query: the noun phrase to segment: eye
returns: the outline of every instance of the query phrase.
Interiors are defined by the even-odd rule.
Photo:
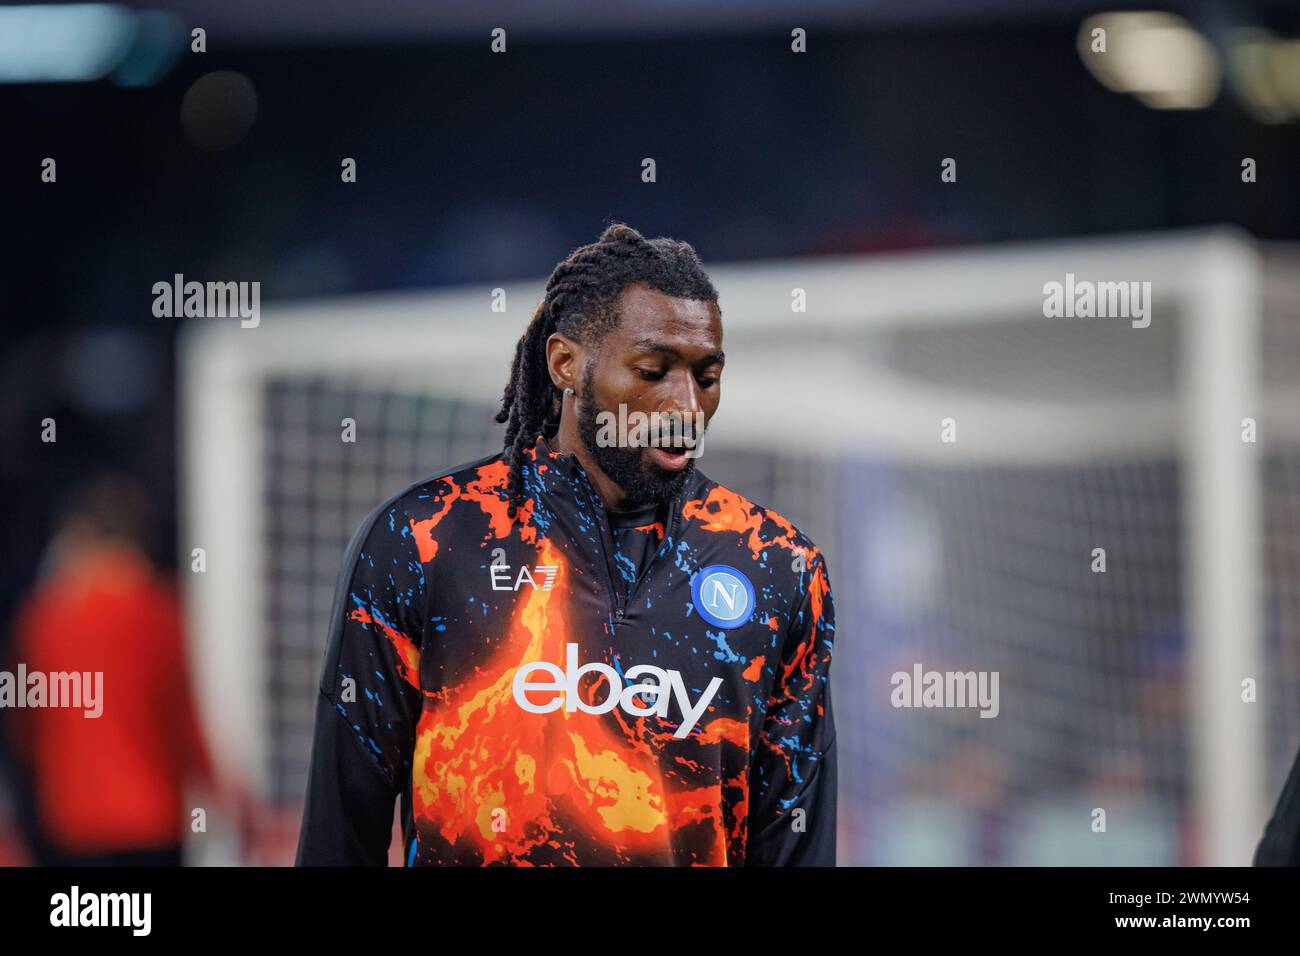
[[[644,379],[650,381],[658,381],[663,379],[666,373],[662,371],[638,367],[634,370]]]
[[[702,389],[707,389],[718,383],[718,376],[703,376],[696,380]]]

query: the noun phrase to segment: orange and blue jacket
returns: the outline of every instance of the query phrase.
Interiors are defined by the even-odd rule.
[[[383,865],[387,861],[395,799],[399,801],[407,865],[834,865],[836,818],[835,733],[828,680],[835,616],[825,557],[789,522],[693,470],[683,490],[663,509],[663,521],[645,529],[657,544],[642,568],[619,563],[609,518],[581,463],[540,438],[522,463],[525,497],[516,518],[507,517],[507,465],[501,453],[416,483],[376,508],[357,531],[345,557],[332,612],[297,861],[299,865]]]

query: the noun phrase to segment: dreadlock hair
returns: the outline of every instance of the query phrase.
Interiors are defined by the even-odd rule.
[[[556,266],[545,285],[545,292],[516,348],[510,375],[495,421],[506,424],[504,456],[509,469],[507,492],[509,517],[513,518],[524,501],[522,468],[527,450],[533,447],[539,434],[550,435],[558,427],[562,395],[550,379],[545,346],[550,334],[559,332],[587,347],[595,347],[618,323],[617,298],[629,284],[640,283],[671,297],[717,302],[717,293],[691,244],[665,237],[648,239],[629,225],[615,222],[607,227],[596,242],[578,248]]]

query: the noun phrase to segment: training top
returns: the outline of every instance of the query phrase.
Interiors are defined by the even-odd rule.
[[[500,453],[417,483],[377,507],[358,529],[345,558],[333,605],[297,860],[299,865],[385,865],[398,797],[406,865],[834,865],[836,817],[835,733],[828,678],[835,630],[826,558],[793,524],[693,470],[683,490],[645,525],[634,514],[612,522],[583,466],[540,437],[523,461],[524,500],[516,519],[507,517],[508,466]]]
[[[1298,753],[1286,780],[1273,812],[1268,821],[1252,861],[1255,866],[1300,866],[1300,753]]]

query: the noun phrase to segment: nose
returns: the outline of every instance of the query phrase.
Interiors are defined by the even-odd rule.
[[[674,412],[683,416],[693,416],[702,410],[701,393],[695,376],[689,368],[678,371],[673,377],[673,387],[661,410],[665,412]]]
[[[701,390],[692,370],[686,369],[672,375],[672,387],[661,406],[660,413],[665,416],[664,426],[673,437],[674,445],[680,439],[686,439],[689,446],[691,439],[698,440],[697,435],[704,428],[704,417]]]

